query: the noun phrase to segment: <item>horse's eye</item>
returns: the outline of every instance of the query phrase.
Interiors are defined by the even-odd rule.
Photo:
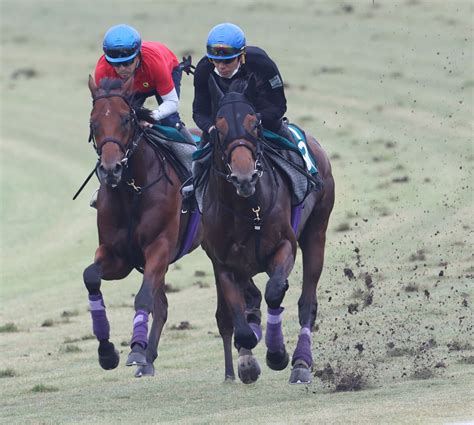
[[[125,127],[126,126],[130,123],[130,116],[128,115],[122,118],[122,123]]]

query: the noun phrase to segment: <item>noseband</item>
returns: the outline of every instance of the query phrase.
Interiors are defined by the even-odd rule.
[[[121,160],[121,164],[126,167],[130,158],[138,145],[138,142],[142,133],[139,129],[138,121],[135,110],[131,104],[128,98],[120,94],[104,94],[106,95],[101,95],[94,98],[92,103],[94,107],[97,100],[106,98],[119,97],[126,103],[130,110],[130,115],[133,132],[130,140],[125,143],[114,137],[108,136],[102,139],[102,144],[99,150],[91,123],[90,124],[90,133],[88,141],[93,143],[93,146],[100,160],[103,147],[108,143],[113,143],[118,146],[124,155],[123,159]],[[131,146],[129,149],[128,146],[131,142]]]

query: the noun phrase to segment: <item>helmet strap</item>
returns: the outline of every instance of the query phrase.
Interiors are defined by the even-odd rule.
[[[135,67],[135,72],[141,64],[141,53],[138,53],[138,60]]]

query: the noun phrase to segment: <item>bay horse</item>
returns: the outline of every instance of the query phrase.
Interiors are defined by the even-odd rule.
[[[212,163],[202,203],[203,247],[213,264],[217,291],[216,321],[223,341],[226,379],[235,379],[232,357],[231,340],[234,333],[234,344],[238,351],[238,376],[245,383],[256,382],[261,372],[260,366],[252,351],[262,337],[260,304],[262,296],[252,279],[257,273],[266,272],[269,277],[265,291],[265,299],[268,308],[265,340],[267,348],[266,363],[272,370],[284,370],[289,362],[282,331],[283,298],[288,287],[288,277],[294,265],[298,243],[301,249],[303,260],[303,284],[298,303],[300,331],[297,344],[292,357],[292,370],[289,380],[291,384],[312,382],[311,331],[317,315],[317,299],[316,290],[323,266],[326,232],[334,201],[334,181],[328,156],[314,137],[308,135],[308,145],[316,158],[323,189],[308,194],[298,222],[292,215],[291,187],[287,178],[269,162],[259,130],[260,126],[253,104],[257,81],[252,77],[239,88],[239,81],[232,84],[227,93],[223,93],[213,78],[209,79],[211,97],[217,111],[215,125],[217,131],[210,140]]]
[[[100,367],[107,370],[116,368],[119,362],[119,354],[110,340],[110,328],[101,291],[101,280],[116,280],[125,278],[135,267],[143,272],[142,284],[134,300],[135,312],[131,342],[131,351],[127,360],[127,366],[137,366],[135,376],[154,375],[154,361],[157,356],[157,349],[163,327],[167,319],[167,298],[165,292],[165,274],[170,263],[177,258],[185,233],[188,216],[181,213],[180,181],[176,172],[158,146],[152,147],[146,138],[135,109],[130,100],[133,80],[103,79],[97,87],[93,79],[89,76],[89,88],[94,102],[90,117],[90,136],[99,157],[96,170],[100,181],[97,203],[97,220],[99,243],[93,263],[84,270],[83,277],[88,293],[94,333],[99,342],[98,353]],[[187,240],[188,252],[199,246],[201,232],[198,227],[194,240]],[[148,321],[150,312],[153,319],[148,335]],[[143,119],[152,120],[147,114]]]

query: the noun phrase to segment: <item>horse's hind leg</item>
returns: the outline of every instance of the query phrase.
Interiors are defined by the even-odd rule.
[[[267,347],[266,362],[269,368],[276,370],[281,370],[285,369],[289,361],[289,356],[286,350],[282,330],[282,315],[284,310],[281,306],[284,296],[288,287],[287,278],[293,266],[294,262],[293,248],[289,240],[283,242],[270,263],[269,271],[270,279],[267,284],[265,294],[265,298],[268,307],[267,316],[267,327],[265,341]]]
[[[84,270],[83,277],[85,285],[89,293],[89,301],[91,316],[93,324],[93,332],[99,342],[98,357],[99,355],[99,363],[103,369],[108,370],[116,368],[119,362],[119,355],[113,344],[109,341],[110,335],[110,326],[107,318],[105,306],[102,294],[100,290],[101,280],[103,277],[109,280],[125,278],[130,272],[131,268],[123,259],[113,256],[103,244],[96,249],[95,262],[89,266]]]
[[[260,308],[262,296],[259,289],[258,289],[251,278],[250,278],[244,291],[246,307],[245,314],[248,323],[259,342],[262,336],[261,323],[261,313]],[[242,382],[247,383],[252,383],[256,381],[261,373],[261,369],[257,360],[254,356],[251,350],[241,347],[238,351],[238,375]]]
[[[261,304],[262,296],[260,291],[255,284],[252,279],[249,279],[248,283],[244,291],[244,295],[246,306],[246,310],[245,310],[247,321],[249,325],[252,329],[254,333],[260,341],[262,335],[261,324],[261,312],[260,308]]]
[[[138,351],[136,351],[132,348],[129,358],[136,353],[142,353],[144,357],[141,363],[136,362],[138,367],[135,375],[136,377],[149,376],[154,376],[155,369],[153,364],[158,355],[158,345],[162,330],[167,318],[167,313],[168,303],[164,288],[164,281],[153,293],[153,308],[152,313],[153,319],[148,338],[148,342],[146,350],[141,350],[141,346],[137,345]]]
[[[157,356],[157,350],[163,327],[167,319],[168,304],[164,289],[164,276],[168,266],[169,250],[167,241],[163,238],[159,238],[152,243],[145,251],[145,267],[142,285],[135,298],[135,312],[133,334],[131,342],[131,351],[127,360],[127,366],[138,366],[135,376],[137,377],[154,375],[154,368],[153,363]],[[153,320],[149,337],[148,334],[148,317],[152,312]]]
[[[293,368],[289,379],[290,384],[305,383],[309,383],[313,380],[311,372],[312,366],[311,337],[311,330],[315,322],[317,313],[317,300],[316,289],[323,267],[326,233],[329,217],[332,207],[332,202],[322,202],[319,208],[313,212],[300,239],[300,245],[302,250],[303,262],[303,283],[302,292],[298,302],[299,314],[299,321],[301,328],[296,348],[293,354],[292,363]]]

